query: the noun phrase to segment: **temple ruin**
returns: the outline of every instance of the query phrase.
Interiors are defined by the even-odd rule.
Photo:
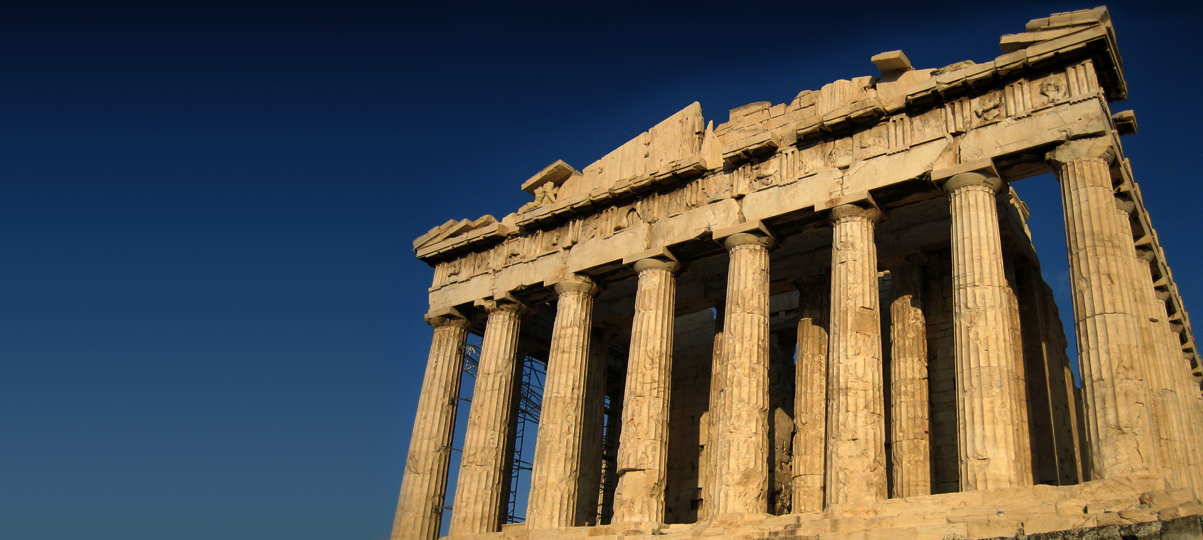
[[[963,62],[937,69],[916,69],[900,50],[872,57],[881,74],[836,81],[782,104],[754,103],[735,109],[716,127],[695,102],[582,170],[557,160],[520,186],[535,199],[502,219],[450,220],[414,241],[416,255],[435,269],[426,318],[433,336],[391,538],[434,540],[448,505],[450,538],[513,539],[643,536],[739,538],[989,538],[1094,531],[1101,538],[1201,538],[1199,493],[1203,492],[1203,404],[1200,366],[1192,329],[1119,137],[1137,131],[1134,114],[1109,110],[1128,96],[1113,27],[1105,7],[1033,19],[1024,32],[1001,37],[1002,55],[988,63]],[[1057,308],[1032,245],[1026,206],[1008,185],[1050,171],[1061,186],[1081,383],[1076,385]],[[507,524],[523,358],[546,366],[524,523]],[[468,334],[483,336],[471,364],[475,382],[464,441],[452,441]],[[452,451],[462,448],[453,501],[445,503]]]

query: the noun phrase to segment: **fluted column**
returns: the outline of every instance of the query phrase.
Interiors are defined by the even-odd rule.
[[[614,498],[614,523],[658,523],[664,520],[672,357],[677,262],[664,250],[661,255],[633,261],[638,280],[631,334],[618,460],[619,477]]]
[[[793,484],[792,489],[792,513],[821,512],[824,502],[824,471],[826,448],[826,424],[828,353],[827,319],[829,315],[830,284],[827,275],[818,275],[795,282],[799,295],[799,320],[797,330],[797,351],[795,374],[795,430],[792,461]]]
[[[715,457],[718,451],[718,434],[721,428],[718,424],[721,415],[724,367],[723,360],[723,329],[725,322],[725,299],[715,301],[715,331],[712,348],[711,377],[709,391],[709,407],[706,415],[707,421],[707,432],[704,452],[699,464],[700,469],[699,473],[702,490],[703,503],[697,519],[704,520],[712,518],[717,504],[717,479],[719,475],[719,464]]]
[[[1160,456],[1161,473],[1177,487],[1203,488],[1200,482],[1203,469],[1200,465],[1200,447],[1192,436],[1198,427],[1187,395],[1182,395],[1178,377],[1181,372],[1174,369],[1182,364],[1181,353],[1165,336],[1169,328],[1164,303],[1157,299],[1150,263],[1154,258],[1151,252],[1138,253],[1132,241],[1123,244],[1132,266],[1136,312],[1141,324],[1141,334],[1146,353],[1150,388],[1155,398],[1151,408],[1162,451]],[[1117,216],[1121,224],[1130,225],[1130,214],[1136,209],[1133,202],[1116,199]]]
[[[1115,157],[1108,138],[1067,142],[1048,155],[1061,186],[1080,366],[1084,393],[1085,425],[1090,445],[1089,478],[1097,480],[1157,471],[1157,447],[1155,427],[1148,405],[1152,399],[1141,343],[1140,321],[1136,315],[1132,279],[1123,243],[1131,242],[1130,231],[1116,218],[1113,199],[1113,183],[1109,167]]]
[[[831,211],[830,218],[834,226],[832,252],[830,324],[829,337],[826,501],[828,505],[870,501],[886,498],[885,440],[879,288],[874,228],[881,215],[876,210],[841,204]]]
[[[717,444],[716,514],[767,513],[770,441],[768,436],[769,386],[769,249],[774,243],[773,239],[761,230],[751,232],[741,232],[724,237],[723,243],[730,253],[723,335],[723,387],[720,411],[719,432],[711,435]]]
[[[521,319],[527,311],[524,305],[509,298],[476,302],[488,311],[488,320],[483,338],[450,524],[450,535],[476,534],[500,531],[502,516],[503,493],[508,482],[506,462],[511,458],[506,452],[511,433],[516,375],[516,356]]]
[[[943,185],[950,198],[954,302],[954,340],[957,392],[960,479],[962,491],[1030,485],[1030,478],[1025,478],[1022,446],[1016,420],[1017,414],[1026,414],[1026,408],[1017,394],[1019,377],[1008,288],[1005,274],[995,195],[1002,185],[1000,179],[977,173],[963,173],[954,176]]]
[[[577,521],[577,508],[579,497],[583,435],[586,425],[586,398],[589,376],[591,326],[594,297],[600,290],[589,277],[576,275],[555,285],[558,299],[545,380],[526,521],[527,527],[537,529],[581,525]]]
[[[603,461],[604,404],[606,389],[606,378],[607,361],[610,345],[609,333],[605,328],[593,327],[590,342],[589,377],[586,388],[585,406],[585,422],[581,455],[581,469],[577,516],[577,523],[583,525],[596,525],[598,517]]]
[[[891,381],[891,451],[893,460],[891,496],[896,498],[929,495],[931,491],[931,469],[929,439],[929,405],[926,326],[921,295],[924,287],[920,255],[916,254],[891,267],[893,300],[891,304]]]
[[[454,429],[463,359],[464,346],[470,322],[454,313],[442,316],[427,317],[426,321],[434,329],[428,361],[414,422],[391,540],[433,540],[438,537],[446,488],[452,439]]]

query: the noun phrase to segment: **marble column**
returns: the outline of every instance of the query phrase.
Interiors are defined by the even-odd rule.
[[[892,497],[899,498],[931,494],[931,471],[929,433],[929,407],[926,321],[923,313],[922,292],[924,287],[921,255],[915,254],[891,266],[893,300],[891,304],[891,362],[890,367],[891,411]]]
[[[1147,382],[1152,400],[1146,405],[1152,417],[1160,452],[1158,457],[1160,473],[1172,482],[1175,487],[1185,487],[1177,482],[1189,477],[1188,451],[1182,447],[1181,432],[1176,420],[1180,417],[1176,409],[1177,401],[1168,380],[1164,342],[1158,335],[1151,297],[1155,300],[1153,286],[1147,263],[1137,258],[1134,241],[1121,242],[1130,279],[1126,282],[1133,287],[1134,314],[1139,322],[1140,342],[1145,359]],[[1118,196],[1114,201],[1116,217],[1122,232],[1127,232],[1127,238],[1131,238],[1130,214],[1135,208],[1134,202],[1121,200]]]
[[[579,526],[577,512],[581,475],[581,461],[586,423],[586,399],[590,370],[590,345],[594,297],[600,289],[588,276],[575,275],[554,285],[558,297],[557,308],[548,360],[527,511],[526,526],[533,529]]]
[[[795,281],[799,294],[799,320],[797,328],[797,350],[796,354],[794,418],[796,427],[794,438],[792,466],[793,470],[792,513],[808,513],[822,511],[824,502],[824,471],[826,448],[826,422],[828,355],[827,319],[829,314],[830,283],[826,274]]]
[[[699,465],[700,469],[699,474],[703,492],[703,503],[697,519],[704,520],[712,518],[717,504],[717,480],[719,473],[719,464],[715,458],[718,451],[718,434],[720,430],[718,423],[721,415],[724,366],[723,361],[723,329],[725,322],[725,298],[714,301],[715,319],[715,334],[713,339],[711,373],[709,392],[709,407],[706,414],[707,430],[705,447]]]
[[[769,308],[769,248],[775,243],[772,237],[760,230],[733,233],[722,240],[729,253],[729,264],[723,334],[723,386],[720,411],[720,432],[709,434],[717,444],[717,451],[713,457],[717,462],[716,493],[717,497],[716,514],[751,514],[768,512],[769,444],[769,363],[770,359]]]
[[[675,275],[680,266],[665,249],[657,255],[631,261],[638,276],[634,318],[632,324],[617,468],[619,476],[614,498],[612,523],[661,523],[665,514],[665,487],[667,474],[669,413],[676,286]]]
[[[480,534],[500,531],[502,517],[503,494],[508,485],[507,463],[512,457],[506,453],[512,434],[512,419],[514,412],[516,373],[516,357],[521,319],[528,311],[524,305],[509,298],[477,301],[477,305],[488,310],[488,320],[483,338],[450,523],[450,535]]]
[[[1130,231],[1116,218],[1113,199],[1113,182],[1109,167],[1115,156],[1108,137],[1068,142],[1047,154],[1061,187],[1080,366],[1083,382],[1085,425],[1090,448],[1089,478],[1095,480],[1158,472],[1156,431],[1148,405],[1152,400],[1141,342],[1140,322],[1136,314],[1133,278],[1124,244],[1131,241]]]
[[[414,422],[391,540],[435,540],[440,530],[462,370],[464,347],[470,323],[456,313],[425,318],[434,330],[426,369]]]
[[[581,467],[577,523],[583,525],[596,525],[598,516],[603,462],[604,404],[606,389],[606,378],[607,362],[610,346],[609,332],[605,328],[593,327],[590,342],[589,376],[586,388],[585,406],[585,422],[581,455]]]
[[[878,211],[853,205],[840,205],[831,210],[830,218],[834,226],[832,250],[830,323],[829,334],[826,499],[828,505],[863,502],[886,498],[885,440],[879,288],[874,228],[881,215]]]
[[[1155,397],[1151,408],[1161,447],[1161,474],[1176,487],[1192,487],[1197,490],[1202,488],[1203,470],[1200,466],[1200,447],[1192,434],[1197,432],[1199,418],[1195,417],[1189,402],[1190,395],[1181,393],[1180,379],[1181,371],[1175,369],[1182,365],[1181,354],[1165,336],[1169,328],[1164,303],[1157,299],[1150,263],[1154,260],[1153,252],[1138,253],[1134,242],[1125,242],[1124,247],[1132,267],[1137,316],[1141,322],[1142,337],[1147,353],[1151,392]],[[1121,223],[1130,225],[1130,214],[1136,209],[1133,202],[1116,199],[1117,216]]]
[[[950,198],[954,302],[954,343],[957,390],[958,440],[961,491],[1030,485],[1030,476],[1025,477],[1023,444],[1016,420],[1017,414],[1026,414],[1026,407],[1018,394],[1019,362],[1014,344],[1013,317],[1005,273],[995,194],[1003,185],[998,178],[972,172],[954,175],[943,186]]]

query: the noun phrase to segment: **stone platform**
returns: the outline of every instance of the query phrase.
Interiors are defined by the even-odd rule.
[[[1063,487],[1045,485],[996,489],[876,501],[870,504],[833,506],[825,512],[779,516],[730,515],[694,524],[623,524],[538,530],[527,529],[524,524],[507,525],[498,533],[449,537],[455,540],[553,540],[584,538],[676,538],[860,540],[934,540],[1012,538],[1053,539],[1203,539],[1203,506],[1192,489],[1172,489],[1164,479],[1153,477],[1134,477],[1095,481]]]

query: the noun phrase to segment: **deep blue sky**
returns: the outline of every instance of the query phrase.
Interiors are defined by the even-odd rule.
[[[717,125],[732,107],[763,99],[778,103],[835,79],[876,74],[870,55],[901,47],[920,68],[996,57],[998,36],[1021,31],[1026,20],[1093,4],[1060,2],[841,4],[817,10],[799,3],[665,4],[651,9],[635,2],[422,8],[355,4],[204,4],[193,7],[0,7],[0,539],[376,539],[388,536],[430,335],[421,319],[432,272],[410,253],[412,239],[450,218],[502,217],[528,200],[520,182],[557,158],[582,167],[695,100]],[[1124,141],[1188,307],[1201,306],[1198,159],[1203,152],[1199,12],[1111,4],[1132,98],[1113,109],[1135,108],[1142,132]],[[1063,232],[1055,182],[1041,177],[1016,184],[1031,207],[1047,278],[1067,299]]]

